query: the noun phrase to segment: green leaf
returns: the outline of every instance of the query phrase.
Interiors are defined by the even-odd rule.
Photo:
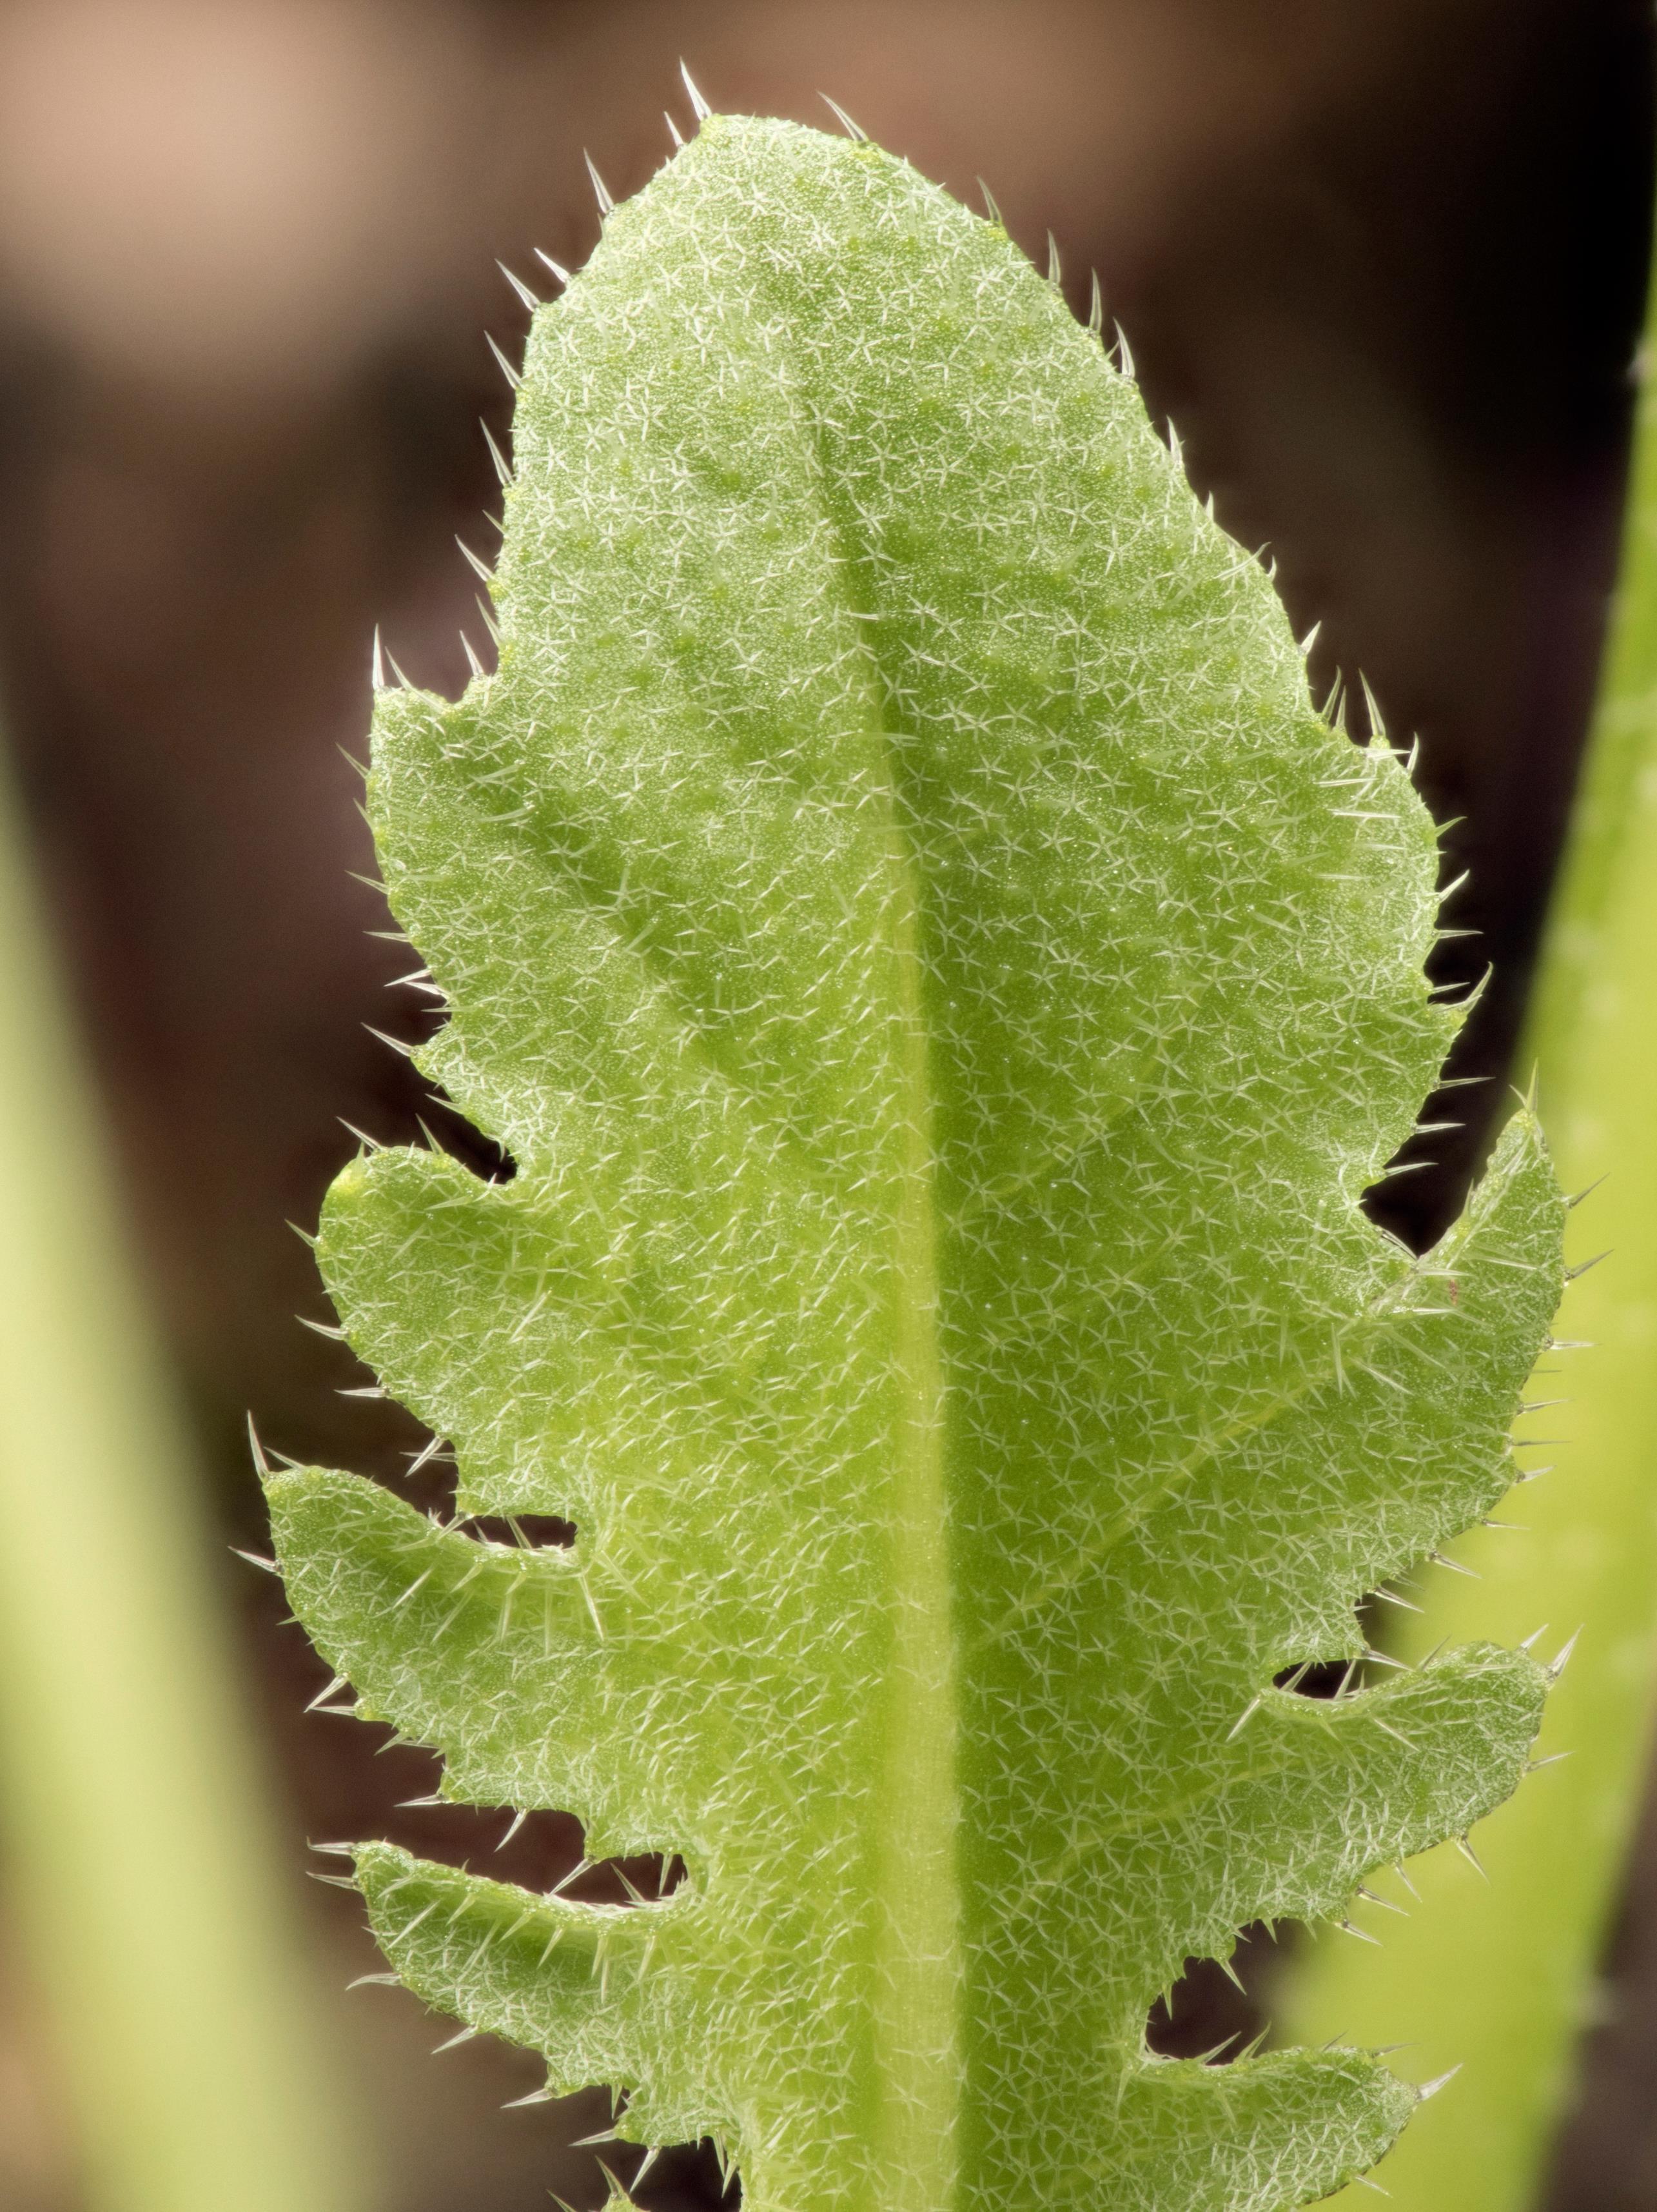
[[[607,1910],[537,1897],[369,1848],[359,1872],[384,1947],[426,1999],[545,2052],[552,2085],[624,2087],[623,2136],[651,2143],[712,2134],[738,2159],[750,2209],[1290,2206],[1322,2194],[1378,2156],[1414,2100],[1375,2059],[1344,2049],[1210,2067],[1147,2056],[1146,2009],[1191,1954],[1223,1955],[1251,1917],[1336,1913],[1367,1869],[1466,1827],[1510,1790],[1537,1725],[1544,1677],[1526,1656],[1478,1647],[1330,1703],[1272,1686],[1284,1668],[1363,1652],[1355,1601],[1489,1506],[1509,1482],[1506,1428],[1560,1287],[1560,1206],[1533,1126],[1517,1115],[1463,1224],[1422,1263],[1369,1226],[1356,1203],[1408,1131],[1456,1024],[1421,980],[1435,916],[1435,839],[1400,763],[1326,726],[1267,576],[1203,514],[1124,378],[1005,237],[878,149],[778,123],[719,118],[609,228],[590,266],[531,330],[500,569],[501,666],[454,704],[407,690],[379,696],[369,799],[391,899],[453,1011],[421,1062],[518,1166],[491,1186],[438,1153],[382,1151],[344,1171],[325,1211],[320,1259],[351,1342],[458,1456],[462,1512],[565,1514],[580,1530],[567,1553],[483,1544],[351,1476],[298,1473],[270,1486],[278,1547],[297,1611],[372,1715],[442,1750],[452,1797],[576,1812],[597,1856],[679,1851],[689,1878],[667,1902]]]

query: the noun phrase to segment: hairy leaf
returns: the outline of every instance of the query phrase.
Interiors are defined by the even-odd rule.
[[[454,704],[407,690],[379,697],[370,801],[391,902],[453,1009],[422,1064],[518,1164],[514,1180],[485,1186],[440,1153],[384,1151],[347,1169],[325,1207],[320,1258],[351,1343],[458,1454],[463,1510],[568,1515],[580,1532],[565,1553],[483,1544],[352,1476],[301,1472],[270,1485],[280,1555],[297,1610],[372,1715],[441,1750],[453,1798],[578,1813],[592,1855],[680,1852],[689,1877],[668,1900],[622,1910],[539,1897],[370,1846],[358,1869],[383,1946],[422,1996],[546,2054],[552,2085],[624,2088],[621,2134],[652,2144],[712,2134],[737,2156],[751,2210],[1287,2207],[1323,2194],[1379,2154],[1414,2098],[1373,2057],[1340,2048],[1210,2067],[1147,2055],[1146,2008],[1192,1954],[1223,1956],[1251,1917],[1334,1914],[1367,1869],[1465,1828],[1510,1790],[1538,1722],[1543,1674],[1527,1656],[1483,1646],[1321,1703],[1272,1686],[1286,1667],[1363,1652],[1356,1601],[1488,1507],[1510,1480],[1505,1431],[1557,1295],[1560,1206],[1533,1127],[1516,1116],[1463,1224],[1421,1263],[1373,1229],[1356,1204],[1407,1132],[1456,1024],[1421,980],[1435,919],[1435,838],[1399,763],[1326,727],[1268,578],[1201,511],[1125,378],[1005,237],[878,149],[778,123],[719,118],[633,204],[530,337],[500,571],[501,665]]]

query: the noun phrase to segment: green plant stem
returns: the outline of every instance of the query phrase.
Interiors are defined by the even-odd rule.
[[[247,1718],[229,1687],[234,1665],[216,1609],[186,1449],[129,1272],[104,1145],[64,1009],[9,789],[0,789],[0,1030],[8,1047],[0,1108],[0,1729],[8,1887],[51,2018],[89,2208],[102,2212],[337,2212],[355,2201],[351,2156],[309,2021],[294,1920],[271,1842],[274,1824],[246,1748]]]
[[[1531,1533],[1478,1532],[1454,1551],[1483,1580],[1437,1575],[1399,1654],[1411,1658],[1442,1638],[1514,1639],[1551,1622],[1545,1650],[1582,1626],[1581,1643],[1551,1698],[1539,1753],[1569,1752],[1568,1762],[1535,1778],[1478,1832],[1475,1847],[1490,1880],[1443,1850],[1413,1871],[1424,1900],[1406,1923],[1366,1906],[1356,1917],[1382,1949],[1326,1938],[1291,1988],[1284,2027],[1297,2040],[1339,2033],[1361,2043],[1411,2042],[1410,2069],[1424,2075],[1461,2063],[1466,2074],[1415,2120],[1379,2175],[1402,2212],[1520,2212],[1545,2185],[1549,2145],[1569,2100],[1578,2033],[1592,2014],[1596,1972],[1647,1775],[1657,1638],[1657,385],[1648,371],[1642,386],[1620,580],[1598,708],[1520,1067],[1537,1070],[1541,1115],[1569,1191],[1607,1179],[1575,1216],[1573,1259],[1580,1264],[1608,1245],[1612,1255],[1571,1288],[1557,1328],[1594,1348],[1545,1358],[1530,1400],[1569,1402],[1520,1422],[1517,1433],[1564,1440],[1518,1457],[1554,1470],[1500,1514]],[[1642,361],[1653,358],[1657,313],[1649,313]]]

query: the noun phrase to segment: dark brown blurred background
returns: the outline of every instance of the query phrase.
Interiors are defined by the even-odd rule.
[[[0,6],[0,647],[25,791],[105,1085],[160,1313],[199,1422],[227,1538],[258,1540],[243,1415],[284,1451],[386,1474],[417,1438],[386,1407],[336,1395],[362,1377],[292,1316],[327,1312],[299,1238],[358,1129],[412,1139],[423,1103],[410,1069],[364,1026],[413,1036],[421,1018],[388,945],[356,800],[373,625],[415,680],[458,689],[463,622],[484,643],[457,531],[489,557],[495,483],[477,418],[507,441],[509,397],[482,333],[515,350],[524,322],[495,258],[529,273],[533,246],[579,263],[598,233],[584,147],[619,197],[665,158],[683,55],[714,103],[828,122],[818,90],[963,197],[986,179],[1014,234],[1041,258],[1051,228],[1077,306],[1096,268],[1157,416],[1178,426],[1193,479],[1241,540],[1269,551],[1322,681],[1366,675],[1395,737],[1420,736],[1422,781],[1447,833],[1447,878],[1470,869],[1442,978],[1492,977],[1466,1033],[1460,1073],[1506,1073],[1580,743],[1612,567],[1649,204],[1651,46],[1645,0],[12,0]],[[508,2212],[604,2195],[591,2152],[561,2146],[603,2127],[603,2098],[502,2113],[538,2069],[483,2042],[430,2059],[446,2030],[399,1991],[337,1992],[373,1961],[348,1897],[310,1890],[319,1970],[383,2166],[385,2212]],[[267,1582],[227,1566],[291,1821],[296,1881],[303,1838],[390,1832],[435,1855],[489,1855],[501,1824],[395,1808],[431,1785],[416,1753],[375,1759],[370,1730],[301,1710],[323,1678]],[[1552,2212],[1657,2207],[1657,1850],[1643,1848]],[[18,2212],[67,2212],[76,2196],[29,1996],[0,1951],[0,2199]],[[1430,1140],[1432,1167],[1388,1187],[1387,1218],[1418,1241],[1443,1225],[1474,1159],[1495,1082],[1450,1094],[1466,1129]],[[1223,1983],[1200,1974],[1180,1994],[1165,2047],[1205,2048],[1246,2015]],[[538,1881],[574,1855],[577,1831],[545,1818],[489,1865]],[[694,2156],[659,2165],[646,2196],[660,2207],[712,2202],[716,2180]]]

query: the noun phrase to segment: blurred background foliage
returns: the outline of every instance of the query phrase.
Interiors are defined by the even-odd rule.
[[[986,178],[1013,234],[1041,258],[1051,229],[1078,307],[1096,268],[1156,416],[1178,426],[1193,479],[1243,543],[1266,550],[1321,678],[1367,677],[1394,736],[1415,736],[1458,892],[1438,980],[1490,975],[1454,1072],[1501,1077],[1514,1047],[1590,696],[1613,562],[1648,236],[1653,54],[1644,0],[5,0],[0,6],[0,652],[27,814],[100,1079],[148,1281],[197,1432],[226,1547],[261,1536],[242,1423],[290,1454],[388,1474],[422,1439],[336,1346],[294,1322],[329,1317],[300,1238],[355,1136],[415,1140],[420,1115],[476,1151],[373,1029],[412,1037],[423,1018],[385,925],[356,802],[373,624],[413,680],[457,691],[476,586],[454,536],[490,557],[495,486],[478,417],[505,443],[509,398],[483,332],[515,351],[525,319],[494,263],[582,259],[598,233],[584,149],[620,197],[663,160],[682,55],[713,103],[824,120],[818,92],[965,198]],[[351,1898],[300,1881],[303,1840],[374,1833],[542,1882],[579,1855],[574,1824],[539,1815],[499,1855],[489,1816],[398,1808],[430,1789],[430,1764],[307,1706],[324,1679],[276,1589],[223,1559],[324,2005],[376,2160],[385,2212],[506,2212],[604,2196],[591,2151],[564,2147],[604,2126],[604,2100],[501,2112],[537,2083],[534,2062],[481,2041],[431,2060],[440,2030],[402,1992],[343,1986],[377,1966]],[[1547,2187],[1550,2212],[1657,2208],[1657,1826],[1648,1821],[1611,1946],[1579,2101]],[[0,1923],[0,2200],[16,2212],[70,2212],[77,2176],[38,2003]],[[1378,1203],[1400,1235],[1427,1242],[1458,1204],[1500,1085],[1453,1091],[1428,1118],[1460,1120]],[[1164,2049],[1199,2051],[1256,2017],[1264,1974],[1248,1944],[1241,1996],[1211,1971],[1193,1973],[1156,2032]],[[666,2208],[713,2201],[712,2172],[690,2154],[655,2169],[649,2202]]]

